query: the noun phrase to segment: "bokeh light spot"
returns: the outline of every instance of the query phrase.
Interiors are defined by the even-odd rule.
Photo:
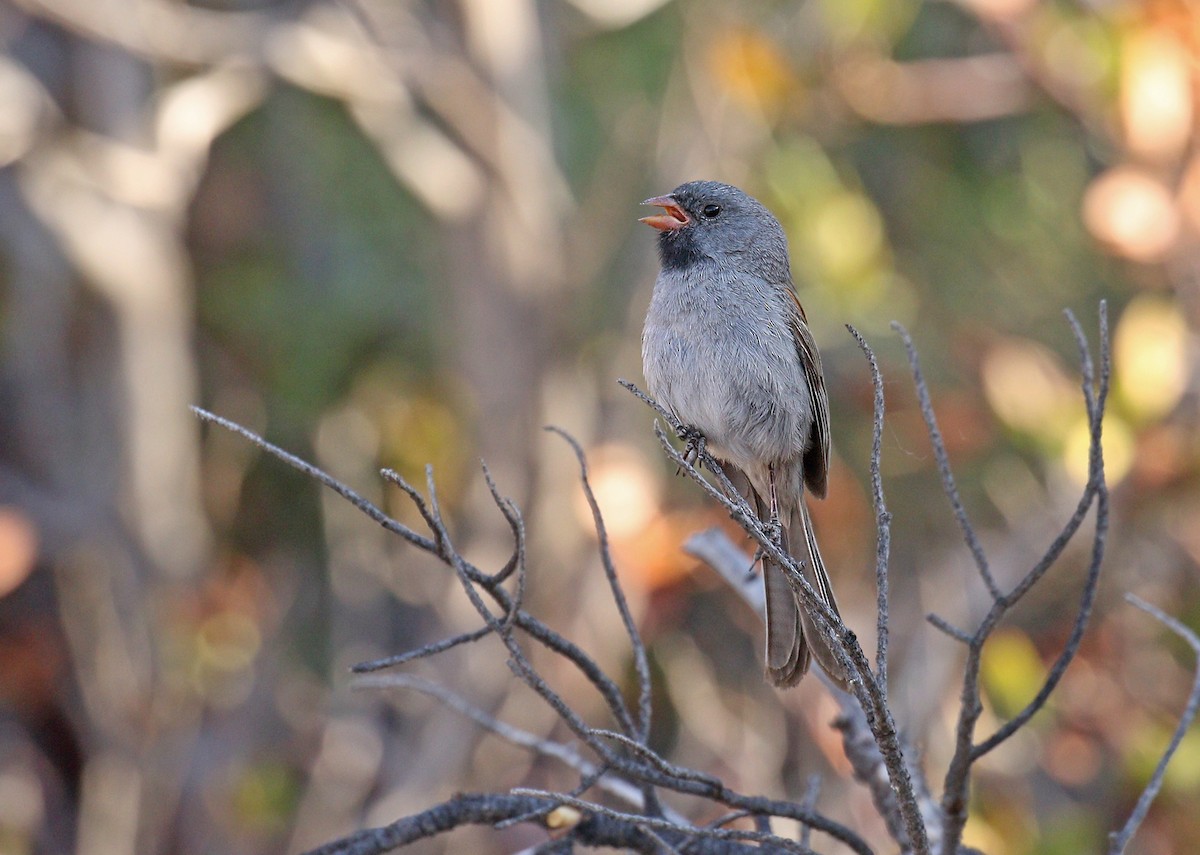
[[[659,485],[648,464],[638,452],[625,445],[610,444],[589,452],[590,480],[597,502],[603,514],[606,527],[611,537],[617,540],[628,539],[643,529],[657,516],[659,503]],[[581,525],[587,529],[592,527],[592,512],[581,494],[576,504],[576,511]]]
[[[1094,742],[1081,734],[1068,731],[1055,732],[1047,741],[1043,750],[1043,766],[1054,779],[1067,786],[1082,786],[1092,781],[1101,769],[1101,758],[1099,750]]]
[[[982,365],[982,378],[985,395],[992,409],[1007,426],[1037,439],[1045,445],[1057,445],[1081,409],[1073,384],[1068,378],[1055,355],[1035,342],[1013,339],[993,347],[986,355]]]
[[[832,195],[820,205],[814,225],[813,242],[819,254],[822,265],[832,277],[840,279],[850,278],[860,273],[875,261],[882,247],[883,229],[879,215],[872,203],[858,193],[845,192]]]
[[[1121,316],[1114,339],[1114,365],[1119,393],[1127,413],[1139,421],[1153,421],[1169,413],[1178,403],[1186,389],[1188,378],[1187,348],[1188,334],[1186,322],[1176,306],[1162,297],[1144,296],[1132,301]]]
[[[1166,32],[1154,31],[1135,35],[1128,39],[1123,56],[1120,107],[1125,134],[1131,151],[1148,158],[1169,159],[1180,153],[1190,137],[1193,119],[1193,107],[1191,85],[1191,57],[1175,36]]]
[[[1044,678],[1045,669],[1038,653],[1032,642],[1024,632],[1016,629],[998,631],[984,648],[981,669],[983,683],[992,702],[1003,715],[1010,715],[1021,709],[1036,693]]]
[[[748,28],[739,28],[726,32],[712,44],[710,61],[714,77],[727,93],[744,106],[761,110],[773,115],[789,96],[794,95],[798,87],[798,83],[785,57],[774,43],[762,34]]]
[[[203,664],[213,669],[223,671],[240,671],[251,665],[261,646],[261,636],[257,626],[251,618],[237,611],[222,611],[211,616],[202,623],[197,634],[197,645],[199,657]]]
[[[32,572],[38,553],[38,536],[31,520],[21,510],[8,506],[0,506],[0,597],[5,596],[19,586]]]
[[[1084,221],[1090,233],[1115,253],[1140,262],[1158,261],[1174,243],[1179,231],[1179,217],[1169,189],[1158,178],[1143,170],[1129,166],[1120,166],[1107,171],[1094,180],[1085,193],[1083,205]]]

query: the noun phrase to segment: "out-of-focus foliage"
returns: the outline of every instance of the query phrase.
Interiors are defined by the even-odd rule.
[[[612,382],[639,378],[638,328],[656,266],[652,235],[636,224],[637,202],[697,176],[728,180],[764,199],[786,226],[801,295],[825,357],[836,439],[829,500],[813,507],[845,612],[866,637],[871,618],[872,516],[865,484],[871,401],[867,371],[843,324],[863,329],[884,358],[891,412],[883,461],[895,522],[893,693],[905,726],[935,759],[946,754],[958,648],[921,624],[921,614],[976,615],[983,601],[944,505],[889,321],[904,321],[919,342],[966,501],[986,525],[1001,577],[1012,578],[1045,546],[1086,469],[1086,426],[1064,306],[1088,317],[1101,296],[1113,306],[1116,384],[1105,437],[1116,524],[1098,618],[1050,710],[984,765],[968,841],[997,854],[1090,851],[1128,807],[1166,739],[1188,683],[1189,660],[1117,596],[1133,589],[1195,625],[1200,534],[1196,332],[1200,319],[1200,159],[1196,159],[1196,12],[1181,0],[1092,4],[1027,0],[737,2],[638,0],[319,0],[311,3],[12,0],[0,3],[0,849],[16,852],[292,851],[425,806],[436,791],[552,780],[561,772],[494,743],[419,699],[350,694],[345,667],[461,628],[451,580],[417,561],[346,507],[229,435],[201,432],[185,408],[198,402],[260,431],[388,504],[374,471],[389,465],[419,483],[429,462],[470,552],[502,554],[508,529],[489,507],[475,463],[484,456],[502,489],[526,509],[536,555],[530,605],[609,664],[628,656],[610,616],[588,608],[599,579],[567,455],[537,428],[563,424],[591,448],[594,483],[661,680],[660,746],[744,790],[800,794],[808,772],[824,773],[827,812],[852,823],[859,798],[826,725],[831,707],[814,680],[783,696],[767,690],[758,671],[756,621],[677,545],[719,515],[657,459],[645,411]],[[985,671],[992,723],[1024,705],[1069,627],[1083,558],[1068,553],[1047,592],[989,650]],[[1189,738],[1137,843],[1141,853],[1185,852],[1200,835],[1194,738]],[[459,650],[437,672],[531,731],[551,724],[547,711]],[[523,829],[454,838],[449,851],[515,851],[536,841]]]

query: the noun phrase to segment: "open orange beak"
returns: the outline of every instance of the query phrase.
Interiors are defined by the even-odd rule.
[[[676,230],[690,224],[690,219],[674,198],[668,194],[651,198],[644,201],[641,205],[650,205],[663,208],[665,213],[640,218],[640,221],[656,229],[664,232]]]

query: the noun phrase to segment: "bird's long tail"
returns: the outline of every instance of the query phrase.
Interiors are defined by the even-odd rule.
[[[793,686],[802,678],[814,657],[825,672],[842,688],[847,688],[843,667],[817,628],[815,619],[804,606],[781,567],[773,562],[764,560],[764,581],[766,597],[766,660],[768,677],[773,684],[782,688]],[[840,616],[828,574],[821,556],[807,507],[801,497],[788,523],[783,528],[783,547],[794,558],[816,593],[835,614]]]

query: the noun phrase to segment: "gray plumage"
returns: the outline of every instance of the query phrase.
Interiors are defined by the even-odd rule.
[[[786,238],[781,225],[761,203],[731,185],[704,181],[685,183],[666,196],[649,200],[669,213],[644,220],[658,229],[661,266],[645,322],[642,346],[644,372],[650,394],[674,412],[680,421],[704,435],[709,452],[726,464],[730,475],[764,520],[769,519],[773,480],[784,548],[803,565],[808,581],[836,613],[837,608],[804,500],[805,488],[822,498],[826,493],[829,447],[828,409],[820,358],[792,284]],[[841,665],[824,643],[778,565],[764,561],[767,639],[767,675],[776,686],[794,686],[807,671],[811,651],[829,675],[844,685]]]

